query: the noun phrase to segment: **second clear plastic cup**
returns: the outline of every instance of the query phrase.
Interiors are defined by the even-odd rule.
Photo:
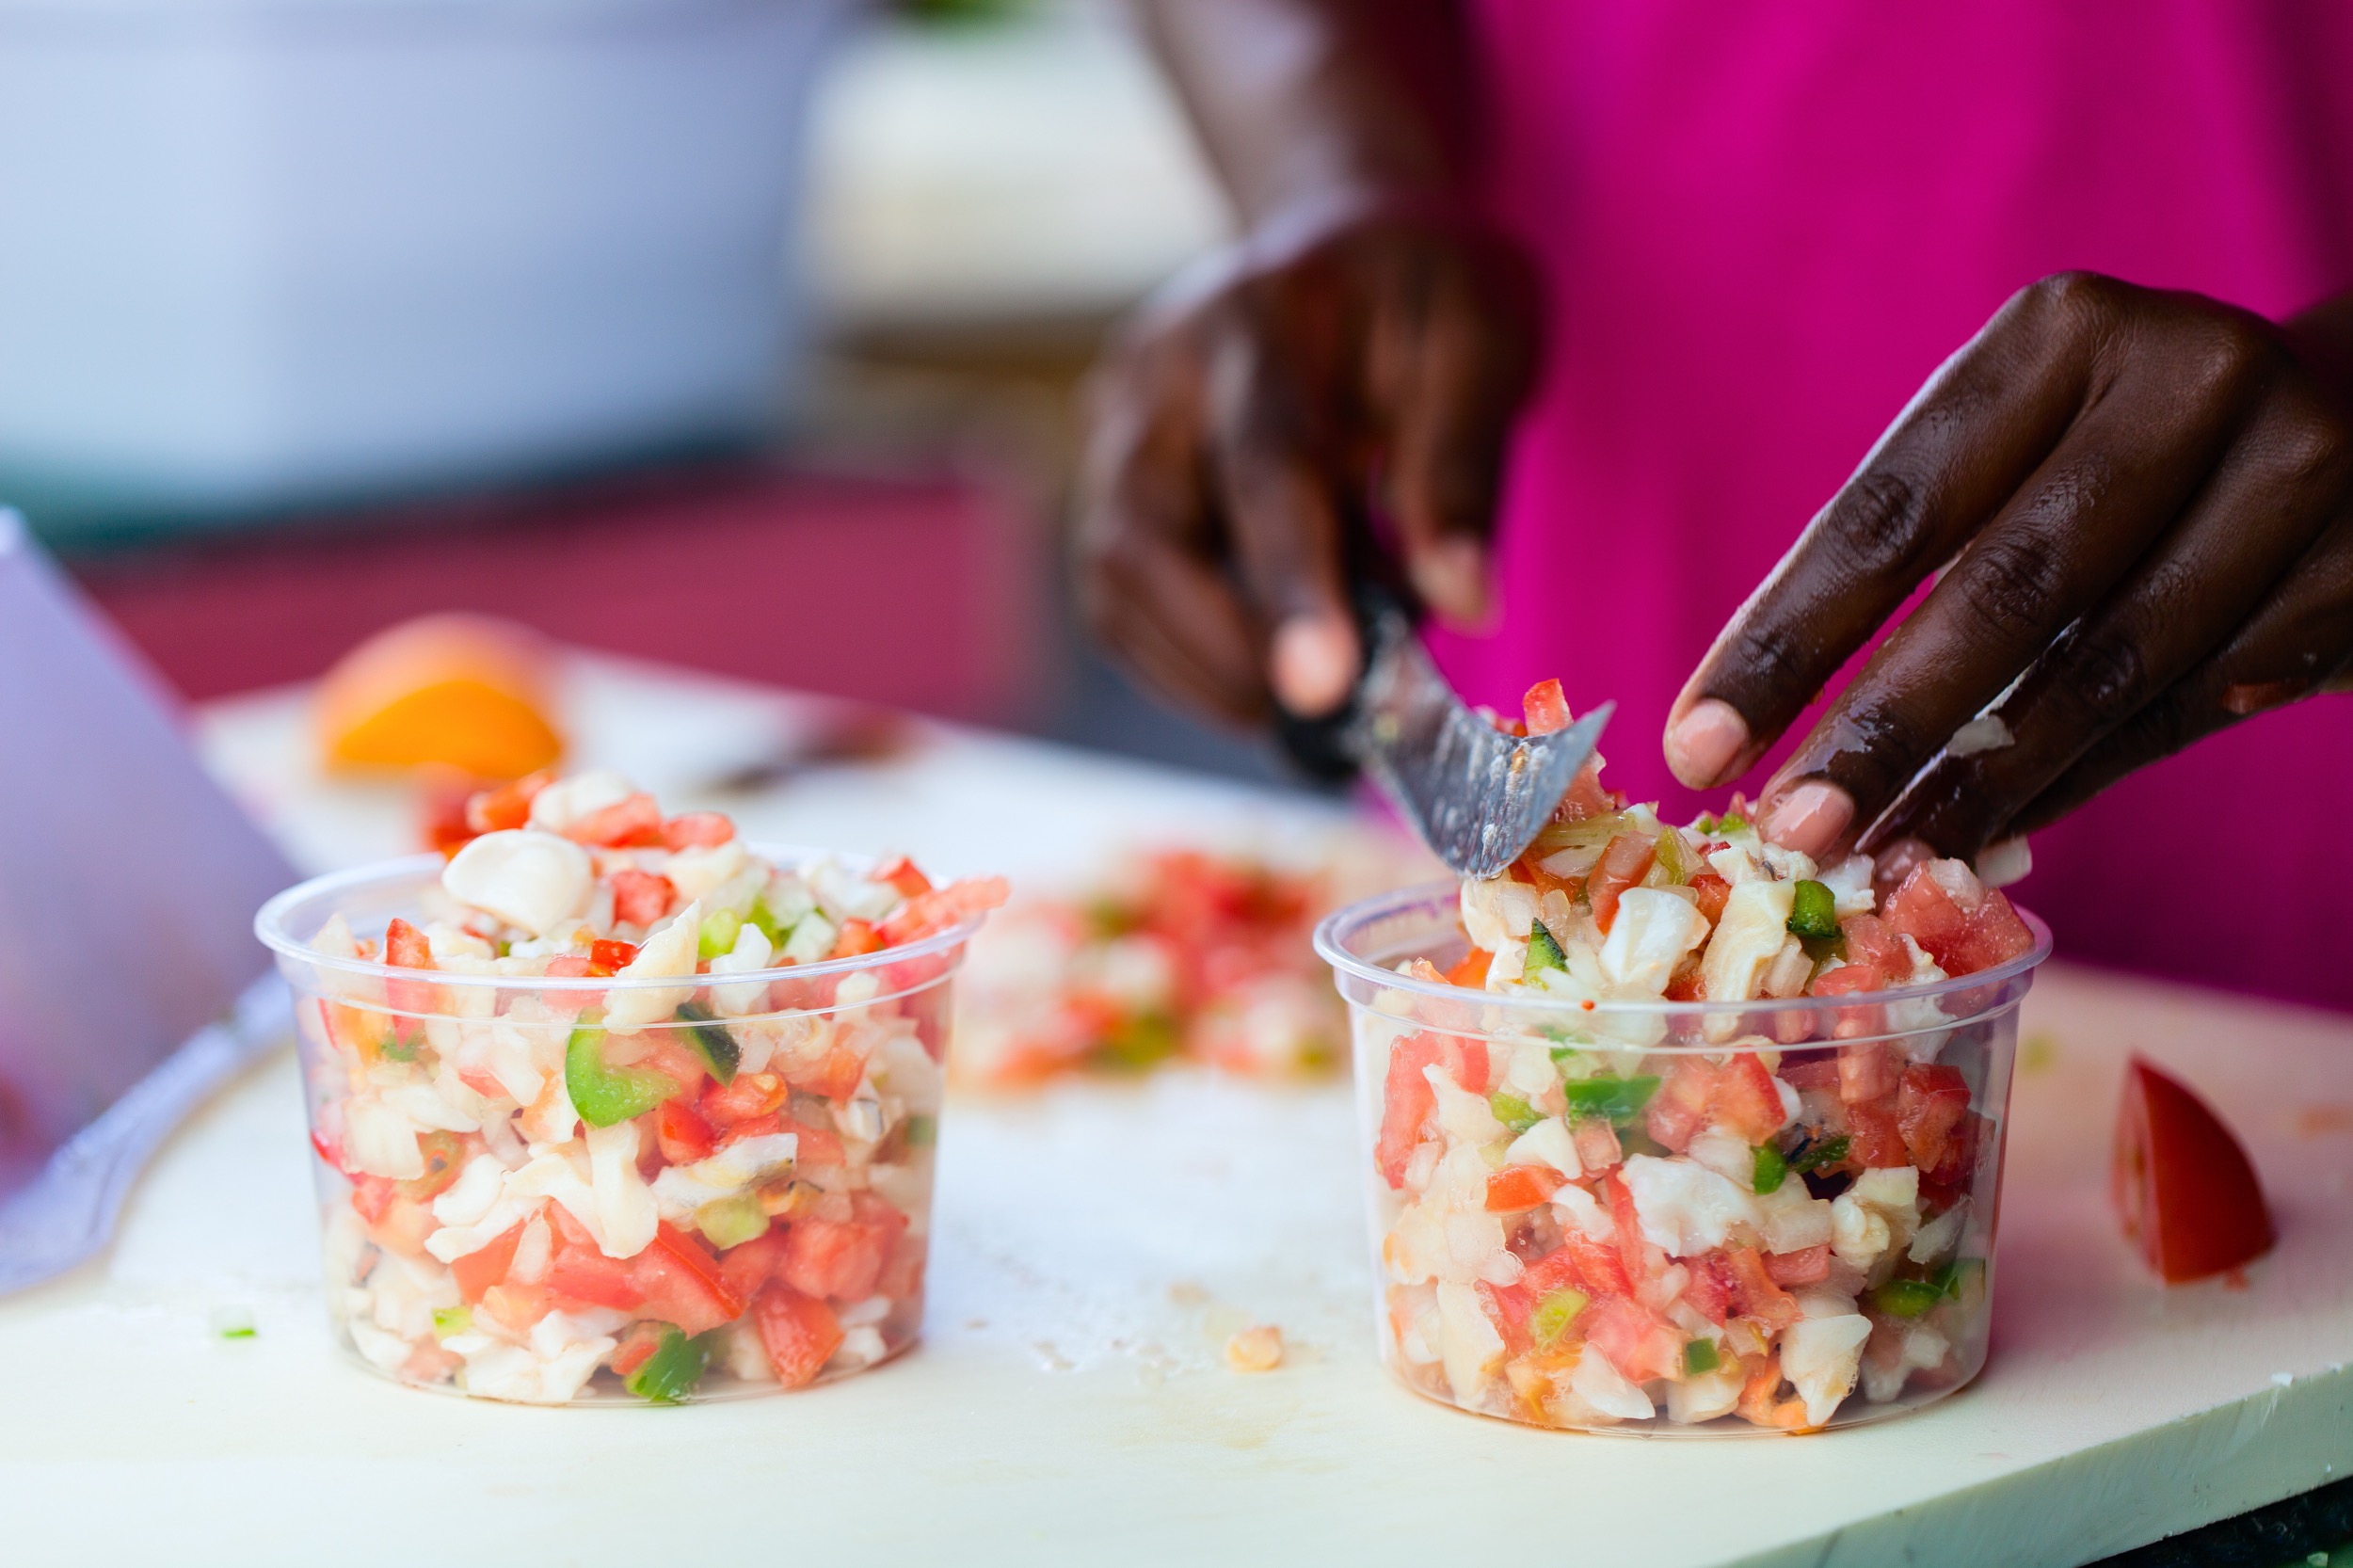
[[[1748,1003],[1577,1003],[1464,989],[1396,972],[1417,957],[1447,969],[1466,951],[1454,887],[1434,885],[1357,904],[1325,920],[1316,938],[1351,1012],[1384,1364],[1417,1393],[1477,1414],[1575,1431],[1652,1432],[1807,1432],[1881,1418],[1938,1400],[1976,1376],[1985,1361],[2006,1110],[2021,1001],[2051,947],[2048,929],[2028,914],[2035,949],[1999,968],[1904,990]]]
[[[530,1403],[677,1402],[765,1393],[837,1379],[883,1362],[914,1343],[920,1330],[939,1108],[954,974],[978,918],[920,941],[870,954],[729,976],[624,981],[421,971],[320,954],[310,943],[334,915],[360,933],[427,918],[443,861],[431,855],[310,881],[270,901],[255,922],[294,992],[325,1240],[328,1307],[348,1348],[374,1370],[416,1386]],[[807,856],[767,849],[779,866]]]

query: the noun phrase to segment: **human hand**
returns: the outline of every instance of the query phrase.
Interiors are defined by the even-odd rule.
[[[1767,837],[1815,855],[1849,844],[1876,853],[1913,838],[1961,857],[2056,820],[2127,773],[2254,713],[2334,686],[2353,661],[2353,419],[2343,372],[2342,302],[2283,327],[2205,298],[2071,273],[2027,288],[1936,374],[1720,637],[1672,709],[1665,745],[1671,768],[1693,788],[1724,783],[1751,766],[1925,577],[1945,568],[1928,599],[1896,629],[1767,785],[1760,801]]]
[[[1368,548],[1366,512],[1376,502],[1393,521],[1406,582],[1441,618],[1477,624],[1488,612],[1487,546],[1509,426],[1532,380],[1539,351],[1539,295],[1531,267],[1510,241],[1458,218],[1376,208],[1290,238],[1261,232],[1151,300],[1117,338],[1090,387],[1090,426],[1074,547],[1081,604],[1094,632],[1156,688],[1210,715],[1247,726],[1269,718],[1271,699],[1303,718],[1324,715],[1347,698],[1363,657],[1349,607],[1347,560]]]

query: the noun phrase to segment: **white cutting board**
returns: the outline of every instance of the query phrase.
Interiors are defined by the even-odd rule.
[[[927,1341],[902,1363],[808,1395],[672,1411],[548,1411],[489,1406],[391,1386],[337,1357],[320,1309],[301,1115],[292,1062],[280,1057],[193,1124],[154,1166],[111,1257],[0,1307],[0,1341],[16,1349],[0,1398],[0,1506],[11,1561],[167,1559],[176,1564],[747,1561],[1187,1562],[1191,1561],[1930,1564],[2074,1564],[2325,1482],[2353,1464],[2353,1022],[2058,968],[2029,1000],[2027,1032],[2045,1037],[2019,1076],[1997,1280],[1994,1358],[1977,1385],[1935,1409],[1872,1428],[1809,1438],[1653,1441],[1549,1434],[1442,1410],[1390,1384],[1374,1362],[1353,1109],[1343,1089],[1271,1089],[1179,1075],[1134,1086],[1065,1085],[1031,1099],[957,1099],[945,1121]],[[985,840],[1001,863],[1044,874],[1105,839],[1321,831],[1325,810],[1003,739],[958,738],[866,782],[811,777],[744,815],[763,836],[829,839],[904,808],[934,813],[892,840],[940,857]],[[2105,1156],[2122,1051],[2136,1045],[2203,1086],[2251,1144],[2278,1209],[2283,1241],[2239,1292],[2212,1285],[2166,1293],[2137,1274],[2105,1208]],[[231,776],[283,757],[289,710],[282,700],[216,712],[208,736]],[[1242,1378],[1219,1362],[1222,1335],[1251,1318],[1281,1324],[1293,1356],[1278,1372]],[[307,786],[279,798],[281,821],[316,824],[334,811]],[[218,1312],[252,1314],[256,1337],[225,1342],[212,1326]],[[672,711],[727,694],[676,686]]]

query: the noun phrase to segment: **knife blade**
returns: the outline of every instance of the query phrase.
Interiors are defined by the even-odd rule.
[[[1332,779],[1358,768],[1380,787],[1433,852],[1460,877],[1493,877],[1518,858],[1550,818],[1577,773],[1593,755],[1615,704],[1603,704],[1561,732],[1526,738],[1507,734],[1463,702],[1433,663],[1401,606],[1376,597],[1360,597],[1360,619],[1368,653],[1364,673],[1347,706],[1328,720],[1286,722],[1279,727],[1287,748],[1310,773]]]

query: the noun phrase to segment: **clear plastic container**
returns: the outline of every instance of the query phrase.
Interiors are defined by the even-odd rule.
[[[1446,884],[1392,893],[1336,912],[1316,934],[1351,1011],[1384,1363],[1417,1393],[1481,1415],[1577,1431],[1657,1432],[1808,1432],[1871,1420],[1932,1403],[1974,1378],[1986,1353],[2004,1127],[2021,1000],[2051,948],[2048,927],[2024,911],[2037,946],[2003,967],[1941,983],[1833,1000],[1582,1004],[1468,990],[1396,972],[1417,957],[1447,969],[1466,952],[1455,887]]]
[[[534,1403],[668,1402],[744,1396],[834,1380],[890,1359],[919,1336],[952,982],[978,918],[920,941],[856,957],[716,977],[619,981],[422,971],[318,954],[310,940],[337,913],[360,935],[379,934],[395,915],[419,925],[442,909],[439,856],[423,856],[315,879],[279,895],[261,909],[255,926],[293,989],[324,1231],[328,1308],[348,1349],[373,1369],[414,1386]],[[780,867],[808,856],[753,846]],[[676,1117],[672,1106],[699,1107],[699,1123]]]

